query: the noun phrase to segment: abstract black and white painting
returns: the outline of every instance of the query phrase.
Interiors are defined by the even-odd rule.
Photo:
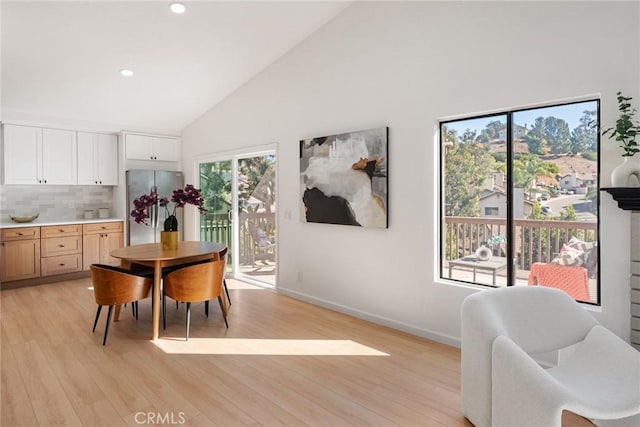
[[[301,140],[300,143],[300,174],[303,209],[302,220],[308,222],[338,224],[380,228],[388,228],[387,202],[388,184],[387,166],[388,154],[388,127]]]

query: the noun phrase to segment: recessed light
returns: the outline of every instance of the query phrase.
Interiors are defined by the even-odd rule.
[[[120,69],[120,73],[122,76],[129,77],[133,76],[133,71],[128,69]]]
[[[186,9],[185,5],[179,2],[174,2],[169,5],[170,10],[174,13],[179,14],[180,14],[184,13]]]

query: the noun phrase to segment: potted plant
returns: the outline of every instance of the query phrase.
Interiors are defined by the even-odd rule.
[[[636,120],[634,124],[634,117],[637,111],[631,105],[632,97],[624,97],[621,92],[617,92],[618,109],[620,113],[615,126],[607,129],[603,130],[602,135],[614,140],[620,142],[620,146],[624,151],[623,157],[633,157],[636,153],[640,152],[640,147],[635,138],[640,134],[640,121]]]
[[[615,168],[612,173],[611,180],[614,187],[628,186],[628,180],[633,174],[637,179],[640,184],[640,163],[634,161],[630,161],[640,150],[640,146],[636,140],[640,135],[640,121],[634,118],[637,111],[631,104],[632,97],[623,96],[622,92],[617,92],[617,98],[619,115],[614,126],[603,130],[602,135],[619,143],[624,152],[622,155],[624,159],[624,163]]]
[[[172,195],[170,200],[165,197],[158,198],[158,194],[153,192],[141,196],[133,201],[134,207],[130,214],[136,223],[145,223],[149,217],[149,209],[153,206],[158,205],[165,208],[166,214],[166,218],[163,225],[165,230],[161,232],[161,241],[163,245],[163,249],[174,249],[177,247],[178,235],[178,221],[176,215],[176,209],[181,208],[188,204],[196,206],[201,214],[207,213],[204,207],[204,200],[200,189],[196,189],[193,185],[189,184],[182,189],[173,190]],[[170,201],[174,203],[173,208],[169,208]]]

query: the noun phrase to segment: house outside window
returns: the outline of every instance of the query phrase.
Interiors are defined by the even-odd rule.
[[[441,245],[440,279],[493,287],[508,286],[544,286],[560,288],[579,301],[596,305],[600,305],[599,256],[599,133],[599,99],[508,111],[495,114],[440,122],[441,164]]]

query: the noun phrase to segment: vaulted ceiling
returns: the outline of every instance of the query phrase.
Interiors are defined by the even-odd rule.
[[[1,25],[1,93],[2,121],[37,121],[49,123],[76,123],[111,131],[130,130],[178,134],[186,126],[341,12],[350,3],[341,1],[310,2],[186,1],[187,12],[179,15],[169,12],[169,1],[0,1]],[[130,77],[120,76],[119,69],[130,69],[135,73]]]

